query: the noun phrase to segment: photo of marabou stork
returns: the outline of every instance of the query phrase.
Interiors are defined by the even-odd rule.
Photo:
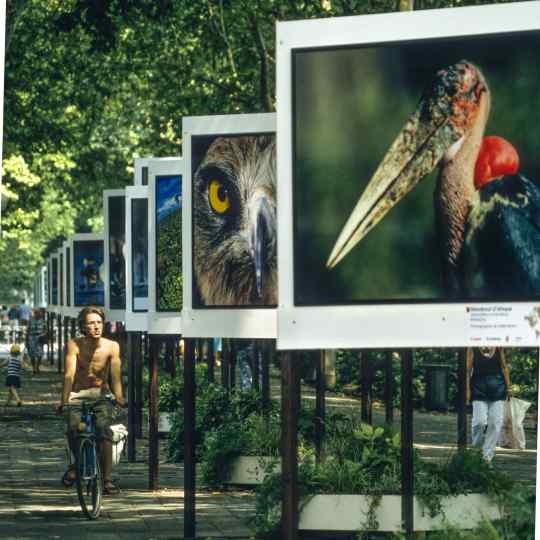
[[[449,298],[472,299],[532,299],[540,297],[540,192],[537,185],[520,173],[518,153],[509,142],[498,136],[485,136],[485,129],[491,110],[491,96],[487,81],[479,67],[465,59],[439,71],[423,95],[416,109],[393,143],[376,170],[339,235],[327,261],[327,266],[332,269],[350,252],[419,181],[439,166],[439,172],[434,197],[436,229],[442,263],[444,287]]]

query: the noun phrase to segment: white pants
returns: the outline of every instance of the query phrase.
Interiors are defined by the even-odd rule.
[[[472,430],[472,444],[474,447],[481,448],[484,459],[490,462],[494,455],[494,451],[498,441],[501,431],[503,422],[504,406],[505,401],[503,400],[492,402],[474,400],[473,405]]]

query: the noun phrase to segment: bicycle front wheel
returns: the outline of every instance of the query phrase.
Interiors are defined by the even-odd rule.
[[[78,453],[76,459],[76,484],[78,497],[83,513],[90,519],[95,519],[99,517],[101,509],[103,482],[95,441],[87,438],[83,438],[80,443]]]

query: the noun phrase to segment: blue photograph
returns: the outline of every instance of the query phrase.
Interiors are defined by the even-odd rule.
[[[89,305],[104,306],[104,293],[103,270],[104,256],[103,241],[97,240],[95,241],[75,241],[73,246],[74,252],[74,303],[76,307]]]
[[[182,210],[182,198],[181,187],[182,179],[180,175],[165,175],[156,177],[156,296],[156,311],[168,311],[177,312],[182,310],[182,237],[181,232]]]

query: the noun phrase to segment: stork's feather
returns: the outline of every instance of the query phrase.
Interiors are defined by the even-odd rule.
[[[462,252],[462,281],[467,298],[495,298],[499,299],[536,298],[540,295],[540,190],[534,183],[521,175],[514,175],[492,182],[481,190],[479,201],[471,210],[467,224],[466,236]]]

